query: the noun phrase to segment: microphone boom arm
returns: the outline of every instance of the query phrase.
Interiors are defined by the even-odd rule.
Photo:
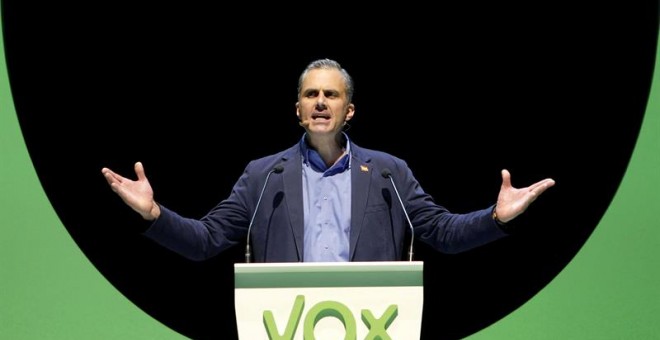
[[[257,213],[259,207],[264,193],[270,177],[272,173],[280,173],[284,170],[282,165],[278,165],[268,172],[257,202],[247,230],[246,242],[245,259],[246,263],[251,263],[250,238],[250,232]]]
[[[405,217],[411,230],[411,236],[410,245],[409,249],[408,256],[409,261],[413,261],[413,241],[415,236],[414,234],[414,230],[413,226],[400,195],[394,182],[391,173],[388,168],[382,171],[382,176],[389,179],[390,181],[402,208]]]

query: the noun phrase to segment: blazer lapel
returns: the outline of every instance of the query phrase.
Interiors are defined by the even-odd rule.
[[[349,260],[353,260],[355,253],[355,249],[361,230],[366,207],[371,179],[373,170],[369,163],[371,159],[361,160],[359,149],[352,143],[352,152],[354,156],[351,161],[351,189],[352,193],[351,206],[351,220],[350,243],[350,249]]]
[[[303,208],[302,181],[302,161],[300,152],[296,152],[292,154],[290,152],[288,156],[284,158],[284,169],[283,174],[285,199],[290,219],[290,225],[294,238],[299,262],[303,262],[303,246],[304,230]]]

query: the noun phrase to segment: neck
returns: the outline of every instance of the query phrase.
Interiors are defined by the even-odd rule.
[[[346,149],[345,145],[347,142],[342,133],[340,133],[332,137],[326,138],[312,138],[308,135],[307,139],[308,145],[316,150],[320,155],[323,160],[328,167],[334,164],[346,153]]]

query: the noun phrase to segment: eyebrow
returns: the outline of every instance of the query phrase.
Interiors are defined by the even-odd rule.
[[[340,95],[340,91],[339,90],[331,89],[325,89],[327,90],[323,90],[323,91],[326,96],[329,95],[333,95],[338,96]],[[305,90],[301,93],[304,95],[307,95],[313,92],[317,92],[316,93],[320,92],[320,90],[316,88],[310,88]]]

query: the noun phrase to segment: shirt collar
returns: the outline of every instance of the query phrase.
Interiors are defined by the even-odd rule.
[[[324,172],[324,176],[328,176],[343,172],[350,168],[350,141],[346,133],[342,132],[342,140],[343,146],[346,150],[346,154],[342,156],[340,160],[330,167],[327,166],[318,152],[309,145],[307,141],[307,133],[304,134],[300,141],[300,148],[303,158],[303,163],[308,165],[315,171],[320,172]]]

